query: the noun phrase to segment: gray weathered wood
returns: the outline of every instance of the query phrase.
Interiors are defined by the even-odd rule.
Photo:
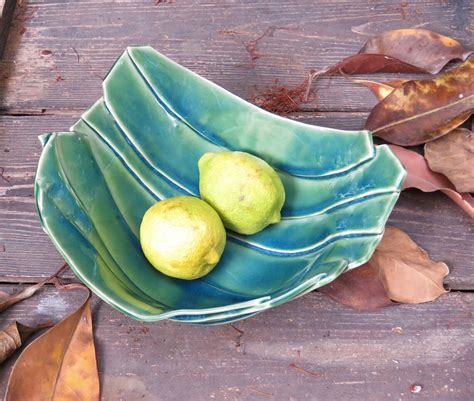
[[[0,0],[0,59],[2,58],[9,31],[11,20],[13,16],[16,2],[15,0]]]
[[[9,71],[8,90],[0,101],[0,108],[20,111],[35,108],[84,108],[101,95],[100,81],[114,61],[129,44],[149,44],[170,57],[244,98],[249,98],[255,93],[273,83],[275,79],[286,85],[299,85],[311,69],[320,69],[358,51],[368,37],[389,29],[421,26],[456,38],[467,45],[472,45],[473,11],[470,0],[447,2],[435,0],[409,2],[403,8],[400,3],[389,0],[377,1],[346,1],[342,2],[305,0],[296,2],[254,1],[207,1],[181,0],[157,4],[152,0],[128,2],[74,1],[53,1],[31,2],[23,12],[31,18],[18,22],[28,29],[22,36],[18,28],[0,66],[0,70]],[[328,111],[367,111],[376,103],[369,91],[342,77],[322,79],[316,86],[318,97],[306,108]],[[255,40],[270,27],[276,30],[258,42],[259,59],[252,61],[245,45]],[[379,79],[390,79],[381,74]]]
[[[33,282],[54,272],[63,261],[48,238],[42,231],[35,210],[33,194],[34,175],[41,148],[36,136],[46,131],[66,130],[101,93],[100,82],[115,59],[129,44],[150,44],[170,57],[246,99],[273,84],[275,79],[288,86],[299,85],[311,68],[320,69],[354,53],[371,36],[389,29],[420,26],[454,37],[466,45],[473,46],[474,10],[470,0],[356,1],[190,0],[164,1],[157,5],[155,0],[111,1],[91,0],[31,0],[23,3],[14,21],[0,69],[0,170],[5,178],[0,178],[0,282]],[[429,304],[398,306],[371,312],[356,312],[337,304],[316,292],[236,325],[243,333],[243,337],[230,326],[200,328],[167,321],[148,325],[131,320],[97,299],[93,310],[96,340],[104,401],[211,400],[290,400],[299,401],[342,400],[367,401],[423,399],[433,401],[474,400],[473,329],[474,293],[454,291]],[[446,282],[454,289],[474,290],[474,260],[472,221],[443,194],[425,194],[412,190],[403,193],[389,221],[408,232],[435,259],[445,260],[452,270]],[[347,129],[360,129],[375,100],[370,92],[342,77],[321,79],[315,86],[315,98],[292,118],[318,125]],[[29,324],[60,318],[78,306],[85,295],[80,292],[61,292],[50,287],[0,315],[0,328],[14,318]],[[245,47],[272,26],[274,31],[257,42],[259,58],[253,61]],[[0,368],[0,392],[4,391],[13,359]],[[409,386],[416,383],[424,386],[420,394],[410,394]],[[3,284],[0,291],[11,291],[15,286]],[[383,80],[393,76],[380,75],[369,78]]]
[[[309,401],[332,400],[408,400],[415,396],[409,392],[409,385],[420,384],[423,390],[415,398],[434,401],[471,401],[474,397],[473,335],[474,294],[453,292],[427,304],[397,306],[371,312],[356,312],[337,304],[317,292],[234,325],[245,333],[241,335],[229,325],[209,328],[197,327],[171,322],[143,324],[126,317],[103,303],[96,303],[93,310],[99,368],[103,385],[102,400],[107,401],[210,400],[288,400]],[[85,295],[79,291],[62,292],[49,288],[0,316],[0,327],[13,319],[33,324],[50,319],[58,320],[78,306]],[[0,387],[4,390],[13,359],[0,369]],[[0,290],[9,291],[12,286],[1,286]]]
[[[34,281],[55,271],[63,261],[40,226],[34,203],[34,176],[41,148],[37,135],[50,130],[64,130],[71,125],[80,114],[80,110],[53,114],[45,114],[34,116],[0,116],[0,165],[3,169],[4,179],[0,178],[0,281]],[[454,289],[474,289],[474,247],[472,247],[472,223],[465,213],[443,195],[438,193],[426,194],[412,190],[402,194],[390,219],[390,223],[407,231],[434,259],[445,260],[451,268],[451,273],[446,282]],[[301,113],[294,116],[298,120],[314,124],[339,128],[359,128],[363,123],[366,113]]]

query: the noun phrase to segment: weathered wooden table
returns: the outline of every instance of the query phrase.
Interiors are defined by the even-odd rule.
[[[25,2],[17,8],[0,71],[0,265],[0,291],[11,291],[53,273],[63,261],[41,229],[35,209],[33,194],[34,174],[41,149],[37,136],[45,131],[64,130],[101,94],[100,82],[112,63],[128,44],[149,44],[179,62],[246,99],[277,80],[290,86],[299,84],[311,68],[319,69],[357,51],[368,37],[386,30],[404,27],[424,27],[451,36],[473,47],[474,6],[471,0],[371,1],[177,0],[173,1],[40,0]],[[316,292],[237,324],[243,335],[229,325],[210,328],[195,327],[172,322],[144,324],[129,319],[99,300],[94,305],[95,333],[104,400],[287,400],[467,400],[474,400],[474,265],[472,224],[468,217],[443,195],[410,191],[403,193],[389,221],[407,232],[436,259],[445,260],[452,270],[446,281],[452,291],[434,302],[420,305],[403,305],[370,312],[357,312],[339,305]],[[325,78],[318,82],[316,100],[291,117],[305,122],[338,128],[359,129],[375,101],[369,92],[344,78]],[[83,294],[61,292],[50,286],[33,298],[14,307],[0,316],[2,326],[13,318],[28,323],[60,318],[80,304]],[[256,44],[259,57],[253,61],[246,47],[271,27],[275,29]],[[13,359],[0,369],[0,387],[3,394]],[[421,384],[421,392],[413,395],[408,388],[413,384]]]

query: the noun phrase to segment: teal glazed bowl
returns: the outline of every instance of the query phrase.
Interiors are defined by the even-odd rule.
[[[367,262],[381,238],[386,221],[399,195],[405,172],[400,162],[387,146],[374,146],[369,131],[344,131],[308,125],[273,115],[243,100],[170,60],[149,47],[129,47],[117,61],[103,83],[103,95],[68,132],[55,132],[41,136],[43,150],[39,163],[35,186],[37,208],[44,229],[79,278],[101,298],[126,314],[140,320],[153,321],[167,318],[199,324],[218,324],[244,318],[302,295],[333,280],[343,272]],[[192,281],[170,278],[155,270],[144,257],[139,242],[139,228],[144,212],[158,200],[177,195],[199,196],[198,160],[203,154],[227,149],[245,151],[261,157],[276,169],[285,187],[286,197],[281,222],[249,237],[228,232],[227,244],[220,263],[208,276]]]

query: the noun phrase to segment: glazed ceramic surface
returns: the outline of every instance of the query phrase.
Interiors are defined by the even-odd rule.
[[[169,318],[202,324],[216,324],[244,318],[297,297],[331,281],[346,270],[360,265],[368,260],[381,238],[386,221],[398,197],[405,172],[401,164],[387,146],[374,147],[369,131],[344,131],[307,125],[270,114],[252,105],[168,59],[148,46],[127,49],[114,65],[103,84],[104,96],[95,103],[68,132],[50,133],[41,137],[44,148],[39,164],[36,180],[36,200],[43,227],[80,279],[104,300],[130,316],[147,321]],[[209,276],[193,281],[174,279],[157,272],[145,259],[139,243],[139,226],[144,212],[158,200],[177,195],[199,195],[198,159],[205,153],[224,149],[245,151],[263,158],[277,170],[285,186],[286,198],[281,222],[249,237],[229,232],[225,251],[219,264]]]

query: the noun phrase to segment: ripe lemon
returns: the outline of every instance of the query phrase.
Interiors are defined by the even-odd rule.
[[[200,199],[188,196],[179,196],[160,201],[148,209],[143,218],[140,228],[140,240],[143,251],[147,259],[156,269],[165,274],[172,277],[189,280],[201,277],[209,273],[219,261],[225,247],[226,237],[225,229],[219,216],[213,208]]]
[[[280,213],[285,200],[285,191],[280,178],[273,168],[261,159],[245,152],[225,152],[213,152],[204,154],[199,161],[200,183],[200,189],[201,197],[217,211],[226,227],[241,234],[255,234],[270,224],[277,223],[282,219]]]

